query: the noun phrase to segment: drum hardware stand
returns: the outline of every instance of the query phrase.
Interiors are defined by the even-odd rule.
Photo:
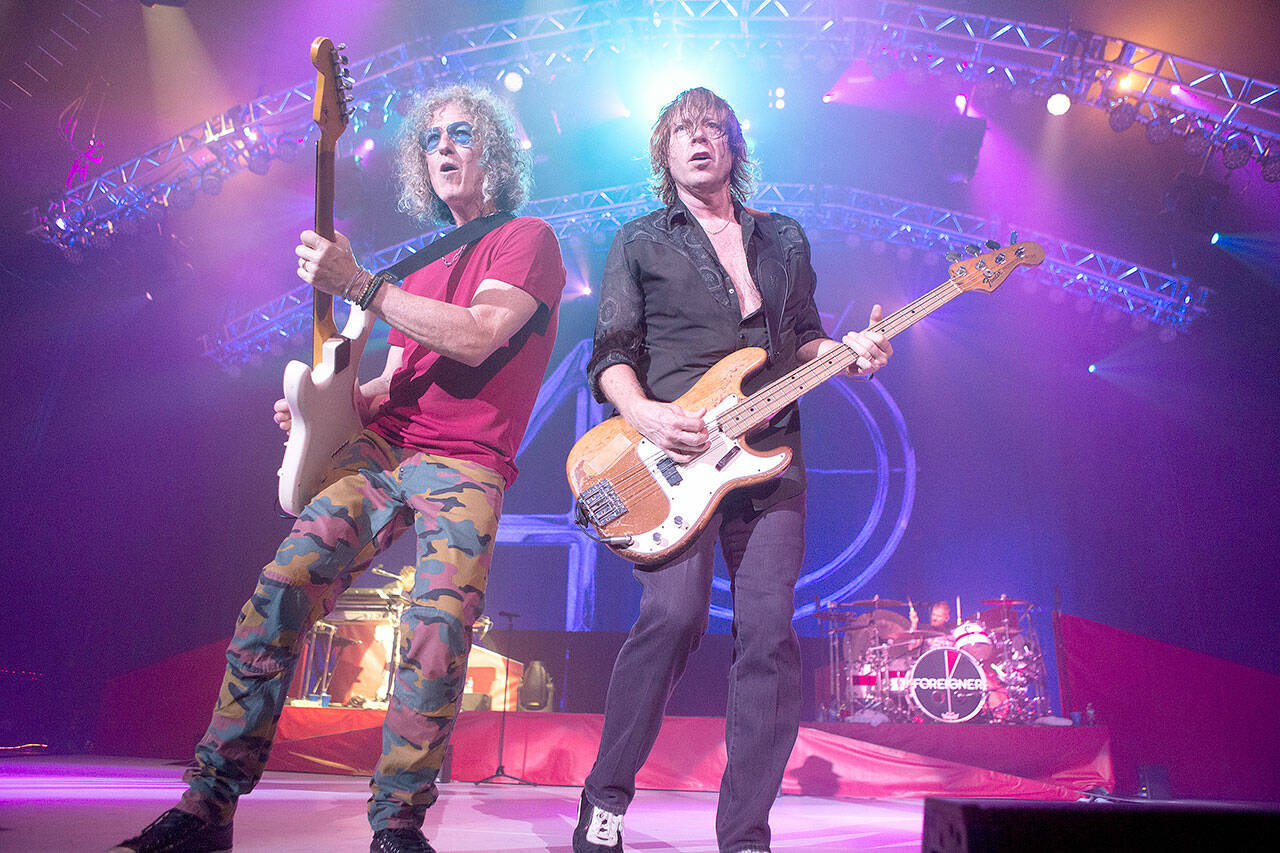
[[[503,762],[505,735],[505,725],[510,693],[509,686],[510,656],[513,646],[514,619],[520,615],[499,610],[499,616],[508,618],[508,627],[507,634],[508,640],[506,654],[504,654],[505,666],[504,683],[503,688],[505,693],[500,716],[500,726],[497,765],[495,772],[484,778],[475,782],[476,785],[490,782],[502,778],[510,779],[518,784],[527,785],[537,785],[535,783],[507,773]]]

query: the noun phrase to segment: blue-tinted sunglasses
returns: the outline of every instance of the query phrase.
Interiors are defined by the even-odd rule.
[[[418,135],[418,141],[421,148],[428,154],[436,151],[442,139],[443,134],[447,133],[451,140],[459,146],[470,148],[473,144],[473,124],[468,121],[455,121],[442,130],[439,126],[434,126],[420,131]]]

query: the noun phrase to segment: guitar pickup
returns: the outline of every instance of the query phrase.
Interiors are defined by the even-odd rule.
[[[600,528],[625,514],[627,510],[625,503],[619,498],[611,483],[607,480],[601,480],[586,489],[579,495],[578,504],[585,512],[588,518],[596,527]]]
[[[735,445],[722,457],[716,462],[715,467],[717,471],[722,471],[729,463],[740,451],[740,447]]]
[[[682,482],[682,476],[677,467],[676,463],[671,458],[664,455],[658,462],[656,466],[658,470],[667,481],[669,485],[675,486]]]

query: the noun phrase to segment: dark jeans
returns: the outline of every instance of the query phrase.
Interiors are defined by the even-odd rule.
[[[617,658],[609,686],[602,737],[596,762],[585,783],[586,798],[594,805],[614,813],[624,813],[635,793],[635,778],[657,737],[668,699],[706,628],[717,540],[729,570],[734,609],[732,628],[734,644],[726,718],[727,765],[722,779],[716,825],[720,850],[726,853],[769,846],[768,816],[798,731],[801,696],[800,648],[792,626],[794,589],[802,563],[805,506],[803,493],[762,511],[755,511],[744,494],[730,494],[694,545],[680,557],[654,570],[634,572],[643,589],[639,616]]]

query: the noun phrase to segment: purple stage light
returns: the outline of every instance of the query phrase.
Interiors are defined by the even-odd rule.
[[[1090,364],[1087,369],[1090,374],[1095,374],[1097,370],[1096,364]]]
[[[956,108],[959,113],[964,114],[966,111],[968,104],[968,97],[963,93],[958,93],[953,100]]]
[[[1050,95],[1046,102],[1046,109],[1051,115],[1058,116],[1064,115],[1069,111],[1071,104],[1071,99],[1067,94],[1060,92]]]
[[[356,157],[363,157],[368,155],[375,149],[375,141],[371,138],[367,138],[356,148]]]
[[[1185,93],[1183,88],[1180,84],[1174,83],[1170,88],[1170,94],[1176,97],[1180,97]]]

